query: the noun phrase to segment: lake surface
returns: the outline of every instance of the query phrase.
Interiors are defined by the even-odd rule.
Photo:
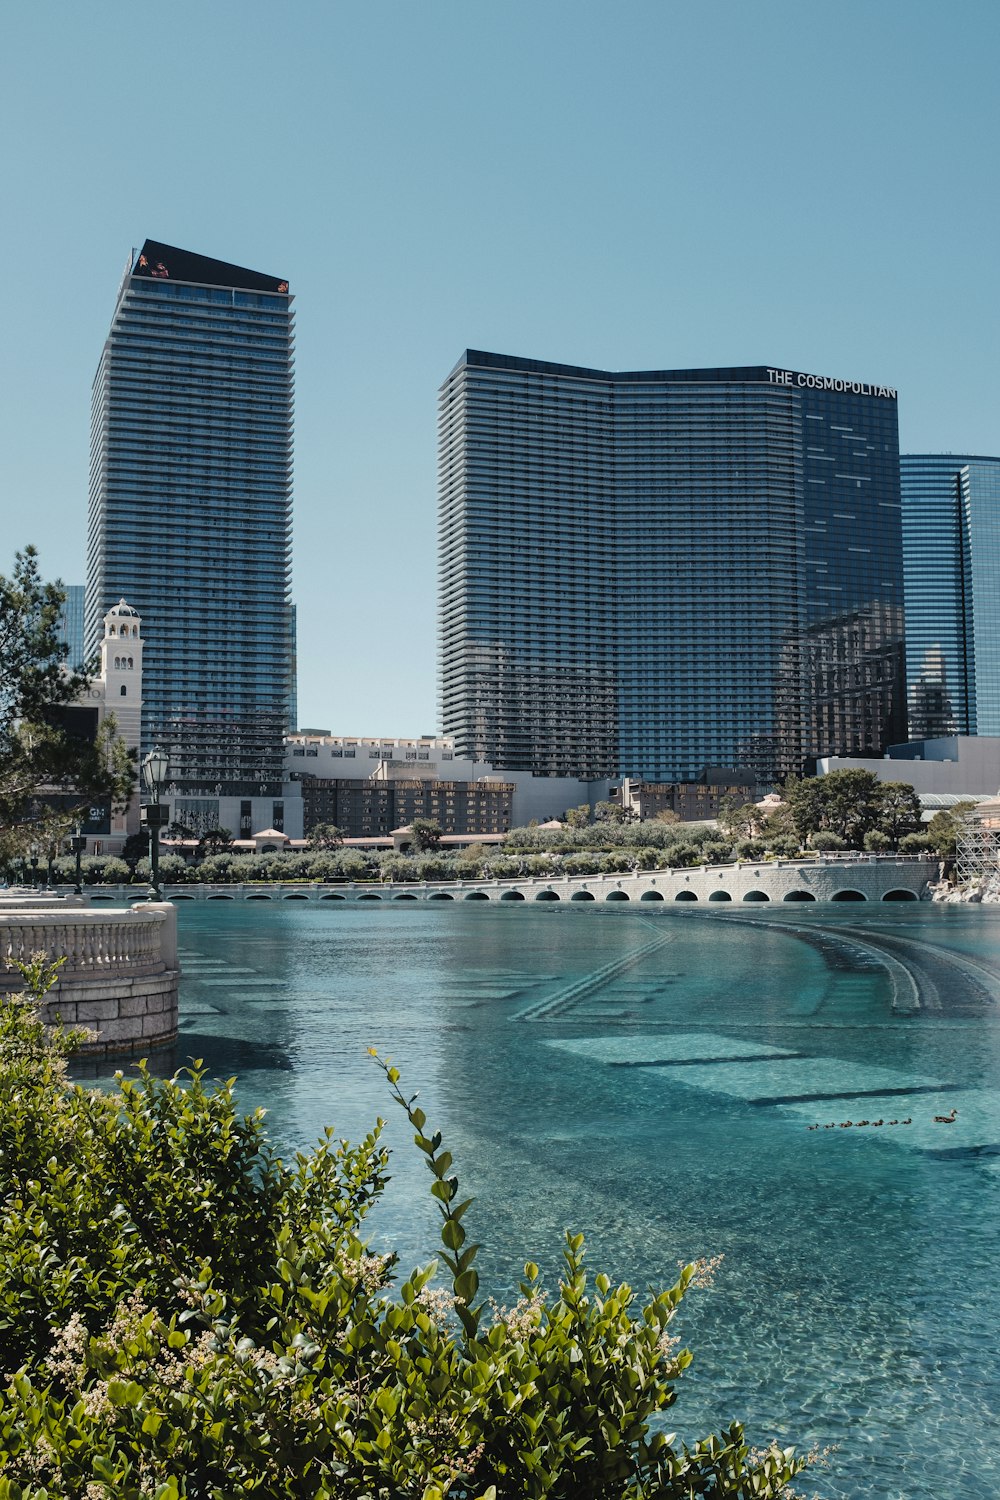
[[[1000,1247],[1000,909],[904,904],[730,912],[423,903],[402,907],[215,903],[181,906],[181,1043],[162,1068],[199,1056],[220,1077],[238,1073],[241,1102],[268,1107],[270,1129],[284,1151],[310,1144],[327,1123],[353,1139],[387,1116],[394,1175],[372,1230],[414,1264],[436,1253],[436,1219],[426,1170],[366,1048],[391,1056],[453,1153],[463,1187],[477,1199],[465,1222],[482,1246],[483,1285],[508,1302],[525,1259],[537,1259],[553,1284],[564,1228],[586,1233],[591,1267],[641,1288],[671,1283],[681,1260],[724,1254],[714,1289],[688,1297],[678,1330],[696,1353],[669,1424],[688,1440],[742,1416],[754,1438],[840,1448],[803,1486],[809,1494],[882,1500],[980,1500],[1000,1493]]]

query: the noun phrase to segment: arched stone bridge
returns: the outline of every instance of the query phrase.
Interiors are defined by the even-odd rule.
[[[743,862],[728,865],[589,876],[560,876],[506,880],[433,881],[409,884],[346,883],[334,885],[280,884],[241,886],[170,886],[166,893],[171,900],[298,900],[340,902],[451,901],[557,902],[664,902],[737,903],[917,900],[927,895],[929,883],[938,876],[938,862],[923,858],[857,857],[801,861]]]

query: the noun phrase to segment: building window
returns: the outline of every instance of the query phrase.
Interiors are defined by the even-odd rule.
[[[284,832],[284,805],[283,801],[274,801],[272,805],[272,827],[277,831]]]

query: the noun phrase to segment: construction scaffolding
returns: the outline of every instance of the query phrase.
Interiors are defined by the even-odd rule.
[[[969,819],[966,827],[958,839],[956,866],[957,879],[961,885],[974,883],[1000,886],[1000,798],[981,803]]]

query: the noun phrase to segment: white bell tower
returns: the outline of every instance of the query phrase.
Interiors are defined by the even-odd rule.
[[[103,687],[103,716],[114,714],[119,734],[129,748],[139,752],[141,736],[142,680],[142,654],[141,617],[123,598],[104,616],[104,634],[100,644],[101,660],[100,682]],[[112,833],[121,835],[138,829],[137,796],[125,816],[112,818]]]

